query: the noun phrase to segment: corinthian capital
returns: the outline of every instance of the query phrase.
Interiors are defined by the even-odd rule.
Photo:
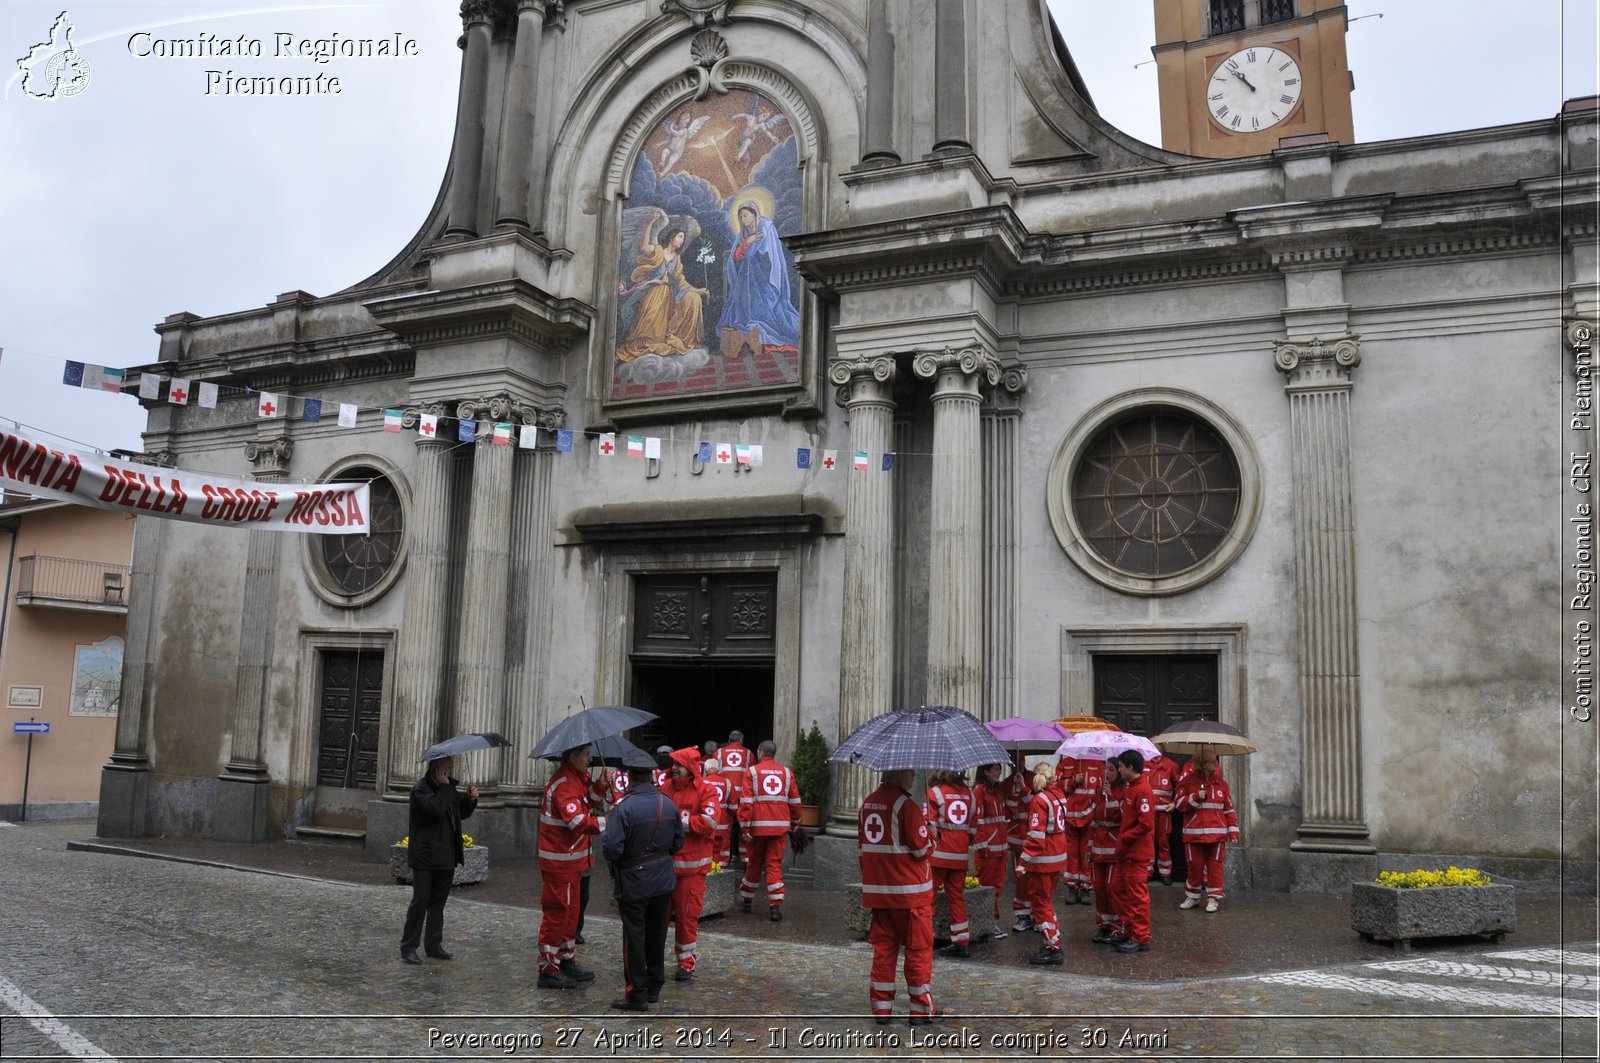
[[[1316,338],[1307,342],[1275,341],[1274,365],[1288,376],[1288,389],[1348,388],[1351,384],[1352,370],[1361,363],[1360,338],[1353,333],[1327,340]]]
[[[464,26],[469,27],[475,24],[489,25],[494,19],[497,5],[494,0],[462,0],[460,7],[460,13]]]
[[[912,367],[916,375],[924,379],[935,379],[941,372],[952,371],[977,378],[976,383],[980,386],[993,386],[1001,382],[1002,372],[999,361],[978,347],[960,349],[948,348],[936,351],[925,351],[917,353],[913,360]]]

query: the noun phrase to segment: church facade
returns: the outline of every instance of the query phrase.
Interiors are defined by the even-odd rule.
[[[458,731],[500,731],[514,746],[459,761],[485,795],[474,823],[489,845],[529,852],[546,767],[523,752],[579,703],[635,703],[661,716],[640,745],[773,737],[782,757],[814,721],[832,744],[874,715],[906,704],[954,704],[986,719],[1094,713],[1150,735],[1179,719],[1214,718],[1245,730],[1261,752],[1224,761],[1244,832],[1238,871],[1258,886],[1311,887],[1393,861],[1469,856],[1516,877],[1553,878],[1567,858],[1594,861],[1594,727],[1580,714],[1593,552],[1569,455],[1590,453],[1588,339],[1597,315],[1595,101],[1525,124],[1365,145],[1300,134],[1246,158],[1202,159],[1142,144],[1102,120],[1058,30],[1038,0],[465,0],[459,116],[449,170],[433,213],[385,270],[335,295],[290,292],[257,311],[165,320],[156,372],[360,407],[355,426],[262,416],[245,391],[211,409],[150,403],[146,458],[276,480],[372,480],[375,534],[365,538],[237,533],[139,518],[118,749],[102,775],[101,834],[181,833],[260,841],[307,829],[365,831],[371,853],[399,838],[421,749]],[[847,831],[872,780],[837,767],[829,815]],[[229,577],[202,591],[180,576],[196,563]]]

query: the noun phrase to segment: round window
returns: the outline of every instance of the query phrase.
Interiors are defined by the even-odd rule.
[[[1152,388],[1112,400],[1089,416],[1061,446],[1051,467],[1049,509],[1058,538],[1079,567],[1104,584],[1136,594],[1167,594],[1189,589],[1214,577],[1239,554],[1252,531],[1260,502],[1255,457],[1245,434],[1218,409],[1199,397]]]
[[[362,605],[378,597],[390,586],[398,572],[403,550],[403,507],[399,492],[391,479],[375,468],[358,465],[341,469],[327,478],[330,483],[366,482],[369,486],[369,511],[370,533],[365,535],[325,535],[309,537],[314,566],[325,597],[342,605]]]

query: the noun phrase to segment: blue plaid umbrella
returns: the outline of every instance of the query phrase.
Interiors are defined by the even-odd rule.
[[[879,772],[905,769],[966,770],[982,764],[1008,762],[1010,756],[981,721],[964,710],[947,706],[923,706],[889,713],[869,721],[842,741],[828,760],[859,765]]]

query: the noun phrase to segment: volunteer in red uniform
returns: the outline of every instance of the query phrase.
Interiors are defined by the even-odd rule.
[[[916,772],[909,769],[882,773],[880,786],[863,800],[858,817],[858,842],[862,884],[862,904],[872,914],[868,938],[874,951],[869,984],[870,1007],[876,1024],[889,1025],[896,991],[896,964],[902,949],[912,1025],[940,1022],[944,1015],[935,1008],[931,990],[934,891],[927,860],[933,846],[922,810],[909,792]]]
[[[746,860],[748,847],[742,823],[741,802],[745,792],[748,769],[755,763],[751,751],[742,744],[744,736],[740,730],[730,731],[728,741],[719,751],[719,758],[730,785],[730,792],[724,806],[730,822],[731,855],[742,865]]]
[[[936,891],[942,884],[950,914],[950,944],[941,952],[955,958],[969,958],[970,928],[964,893],[973,839],[976,833],[973,793],[966,783],[964,771],[941,771],[931,775],[924,813],[932,830],[935,843],[929,862]]]
[[[1164,755],[1146,760],[1145,774],[1155,800],[1156,822],[1154,873],[1159,876],[1163,884],[1171,885],[1173,869],[1171,851],[1172,818],[1178,773],[1176,764]]]
[[[603,819],[593,815],[593,805],[603,802],[613,778],[603,773],[599,779],[591,780],[588,773],[593,751],[587,745],[567,751],[544,791],[538,830],[538,862],[542,880],[538,987],[568,989],[593,979],[593,973],[576,965],[576,932],[580,908],[581,879],[585,869],[592,865],[592,838],[603,830]]]
[[[740,820],[748,839],[745,844],[747,865],[739,890],[743,911],[750,912],[756,889],[764,870],[770,921],[781,921],[785,894],[782,863],[789,831],[798,829],[801,800],[793,773],[774,759],[777,746],[767,739],[758,746],[758,762],[745,772],[745,791],[740,799]]]
[[[672,858],[677,879],[671,899],[670,916],[673,922],[677,969],[674,976],[677,981],[687,981],[692,978],[697,962],[698,923],[704,906],[706,881],[710,868],[720,804],[716,789],[701,778],[699,751],[690,747],[670,752],[669,788],[665,792],[677,809],[684,828],[684,844]]]
[[[1017,765],[1012,765],[1012,771],[1002,784],[1008,817],[1007,838],[1010,865],[1013,870],[1018,866],[1026,839],[1030,806],[1032,795],[1028,776]],[[1014,922],[1013,931],[1026,932],[1034,929],[1031,907],[1019,888],[1015,889],[1012,903]]]
[[[1057,783],[1065,799],[1067,861],[1063,876],[1067,887],[1063,900],[1065,904],[1091,903],[1092,884],[1089,857],[1089,840],[1092,811],[1104,782],[1104,764],[1097,760],[1078,761],[1064,756],[1057,767]]]
[[[1155,801],[1143,774],[1143,756],[1135,750],[1126,750],[1118,756],[1118,772],[1125,783],[1120,802],[1121,809],[1112,882],[1114,904],[1123,928],[1123,938],[1115,945],[1120,951],[1130,953],[1150,950],[1151,945],[1149,915],[1148,868],[1154,853]]]
[[[1186,910],[1199,905],[1203,890],[1207,912],[1216,912],[1224,895],[1224,862],[1226,842],[1238,843],[1239,830],[1229,788],[1221,775],[1215,754],[1203,753],[1193,761],[1197,767],[1180,781],[1175,802],[1176,809],[1185,815],[1183,830],[1187,875],[1184,900],[1179,907]]]
[[[1000,896],[1007,877],[1009,854],[1007,825],[1009,821],[1002,775],[1008,765],[996,763],[982,766],[978,771],[978,784],[974,789],[976,830],[973,842],[977,877],[982,885],[991,887],[994,892],[994,939],[1008,936],[1001,919]]]
[[[1053,895],[1067,860],[1065,825],[1065,801],[1052,768],[1047,762],[1036,767],[1032,783],[1034,794],[1029,810],[1029,828],[1023,852],[1017,868],[1017,890],[1027,896],[1033,913],[1033,922],[1043,939],[1042,949],[1029,959],[1033,965],[1063,965],[1063,960]]]
[[[724,865],[729,863],[730,834],[728,805],[730,790],[730,784],[726,775],[721,769],[720,761],[714,757],[704,761],[703,781],[717,792],[718,810],[716,831],[713,842],[713,857],[715,861]]]
[[[1124,933],[1113,902],[1111,883],[1117,860],[1117,844],[1121,813],[1120,802],[1123,784],[1114,759],[1107,762],[1105,782],[1093,810],[1090,827],[1089,854],[1093,879],[1093,896],[1096,913],[1097,930],[1091,939],[1096,944],[1114,944],[1116,936]]]

